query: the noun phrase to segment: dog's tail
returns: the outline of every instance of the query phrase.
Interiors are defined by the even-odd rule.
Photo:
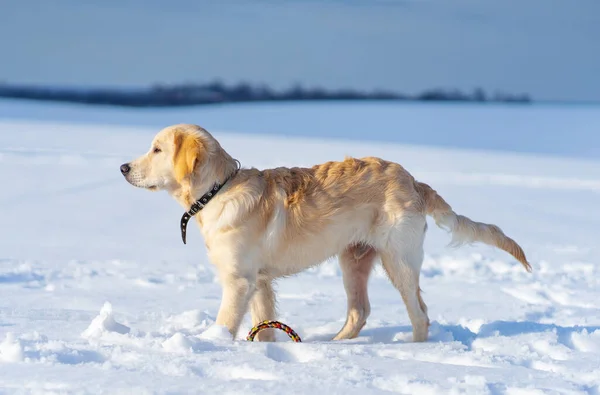
[[[427,184],[415,181],[415,188],[424,201],[424,206],[426,214],[432,216],[436,223],[441,228],[448,229],[452,234],[452,240],[451,245],[455,246],[459,246],[467,243],[480,242],[499,248],[507,252],[517,259],[529,273],[533,270],[528,262],[524,252],[520,246],[512,239],[505,235],[501,229],[495,225],[476,222],[464,216],[456,214],[448,203],[434,190]]]

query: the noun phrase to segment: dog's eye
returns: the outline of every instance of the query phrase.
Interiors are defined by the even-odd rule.
[[[153,152],[156,153],[160,153],[161,151],[161,149],[157,147],[155,148],[154,148]]]

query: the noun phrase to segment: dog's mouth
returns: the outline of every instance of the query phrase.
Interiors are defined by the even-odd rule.
[[[144,189],[151,191],[158,191],[159,189],[160,188],[156,185],[146,185],[142,184],[130,183],[136,187]]]
[[[138,188],[146,189],[152,191],[156,191],[160,188],[156,185],[148,185],[144,183],[142,179],[135,177],[125,176],[126,181],[128,182],[132,185]]]

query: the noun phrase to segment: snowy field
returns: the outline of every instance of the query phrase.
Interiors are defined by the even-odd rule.
[[[162,394],[166,393],[251,394],[263,393],[406,394],[600,394],[600,252],[598,248],[598,224],[600,220],[600,107],[467,107],[444,105],[337,104],[229,106],[170,110],[123,110],[0,101],[0,236],[0,393],[50,394]],[[336,260],[278,283],[279,319],[296,329],[304,343],[293,343],[281,332],[276,344],[253,343],[243,340],[251,325],[247,316],[237,341],[228,340],[212,327],[219,305],[221,289],[197,228],[191,225],[187,245],[182,245],[178,228],[181,209],[166,193],[152,193],[131,187],[119,173],[119,165],[146,151],[154,134],[165,125],[188,121],[206,126],[244,166],[308,165],[345,156],[381,156],[401,163],[419,179],[432,185],[458,212],[479,221],[495,223],[522,245],[535,271],[530,274],[504,252],[480,245],[455,249],[445,248],[451,237],[430,222],[421,281],[432,324],[428,343],[412,343],[410,325],[402,299],[378,268],[370,280],[371,316],[357,340],[330,342],[345,320],[346,298]]]

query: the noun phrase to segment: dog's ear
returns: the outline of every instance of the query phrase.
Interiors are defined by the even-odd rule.
[[[200,157],[202,150],[202,144],[198,136],[192,134],[180,132],[176,132],[174,136],[175,149],[174,152],[174,171],[176,180],[181,184],[184,180],[192,174],[195,169]]]

